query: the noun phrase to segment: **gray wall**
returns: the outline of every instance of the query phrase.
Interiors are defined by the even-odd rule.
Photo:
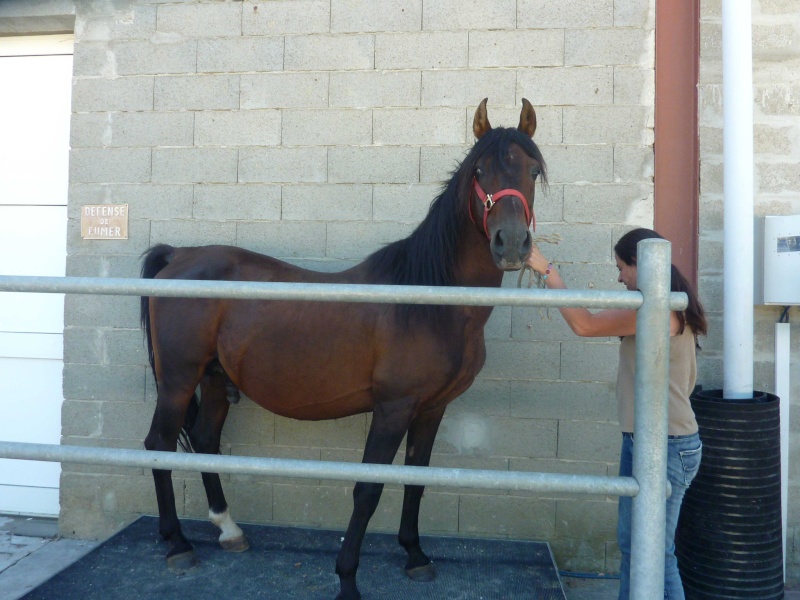
[[[538,234],[559,244],[542,244],[573,288],[618,290],[611,245],[632,226],[652,226],[654,0],[502,0],[490,3],[465,0],[308,0],[177,2],[126,0],[60,2],[11,0],[0,4],[0,34],[75,31],[68,275],[136,277],[139,254],[152,244],[231,243],[325,271],[349,266],[386,242],[408,235],[471,142],[471,118],[477,104],[487,95],[492,124],[516,125],[522,96],[534,103],[539,119],[538,142],[549,165],[551,186],[537,195]],[[488,323],[488,363],[471,390],[449,407],[432,458],[432,465],[607,475],[616,473],[619,436],[613,395],[617,339],[576,339],[555,310],[500,308]],[[68,297],[66,306],[63,441],[70,444],[141,448],[154,409],[154,388],[138,327],[137,298]],[[545,540],[551,542],[561,569],[614,572],[619,564],[615,540],[616,498],[429,488],[423,501],[422,532]],[[797,50],[799,9],[793,0],[763,0],[755,7],[757,200],[758,214],[798,214]],[[700,382],[708,388],[721,387],[721,90],[719,1],[703,1],[701,85],[701,195],[700,292],[713,320],[700,360]],[[232,410],[224,431],[223,452],[246,455],[358,461],[370,417],[306,424],[275,417],[245,400]],[[104,537],[139,514],[157,511],[148,471],[65,466],[62,481],[62,533],[82,537]],[[342,528],[351,510],[350,483],[226,476],[223,480],[234,517],[248,521]],[[130,240],[86,241],[80,238],[79,213],[82,204],[127,203],[130,207]],[[772,391],[772,327],[777,309],[757,309],[757,388]],[[204,517],[207,511],[199,475],[174,473],[180,515]],[[399,521],[401,490],[388,485],[371,528],[394,532]],[[794,536],[799,511],[790,497],[790,525]],[[800,563],[794,544],[790,560]]]

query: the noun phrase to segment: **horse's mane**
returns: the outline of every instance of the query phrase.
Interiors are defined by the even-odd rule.
[[[541,164],[543,182],[546,181],[545,164],[540,151],[532,139],[517,129],[507,128],[494,128],[482,136],[452,173],[449,182],[444,185],[439,195],[433,201],[426,217],[408,237],[389,244],[370,255],[365,262],[366,270],[374,281],[395,285],[444,286],[454,285],[455,268],[459,259],[458,253],[460,241],[470,223],[469,212],[469,199],[471,192],[471,184],[477,161],[486,155],[500,168],[507,169],[506,159],[510,146],[515,143]],[[405,320],[412,316],[424,319],[439,319],[449,307],[432,305],[398,305],[399,316]]]

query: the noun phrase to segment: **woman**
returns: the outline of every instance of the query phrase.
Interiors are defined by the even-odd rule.
[[[697,337],[707,333],[707,325],[702,306],[695,291],[676,267],[671,265],[671,291],[685,292],[690,299],[685,311],[671,311],[670,319],[669,407],[667,477],[672,486],[672,494],[666,501],[665,596],[668,600],[685,599],[675,554],[675,532],[682,500],[700,465],[702,447],[694,414],[689,399],[696,382],[696,359]],[[622,431],[622,443],[620,459],[620,476],[631,476],[634,439],[634,398],[636,310],[610,309],[595,313],[583,308],[561,308],[560,312],[575,334],[585,337],[617,336],[621,338],[617,386],[619,421]],[[618,281],[629,290],[637,290],[637,243],[644,239],[663,238],[653,230],[639,228],[626,233],[614,247],[616,264],[619,271]],[[630,564],[632,497],[619,497],[617,540],[622,556],[620,570],[620,600],[628,600],[630,593]],[[565,285],[558,272],[535,245],[526,263],[544,279],[545,286],[552,289],[566,289]]]

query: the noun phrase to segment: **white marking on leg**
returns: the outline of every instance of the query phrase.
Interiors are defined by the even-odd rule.
[[[230,516],[228,508],[222,513],[216,513],[212,510],[209,510],[209,517],[212,523],[220,529],[221,533],[219,537],[220,542],[239,538],[243,536],[243,532]]]

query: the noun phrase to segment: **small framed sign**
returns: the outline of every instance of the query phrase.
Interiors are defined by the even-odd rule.
[[[93,240],[121,240],[128,239],[128,204],[103,204],[101,205],[83,205],[81,212],[81,233],[82,239]]]

